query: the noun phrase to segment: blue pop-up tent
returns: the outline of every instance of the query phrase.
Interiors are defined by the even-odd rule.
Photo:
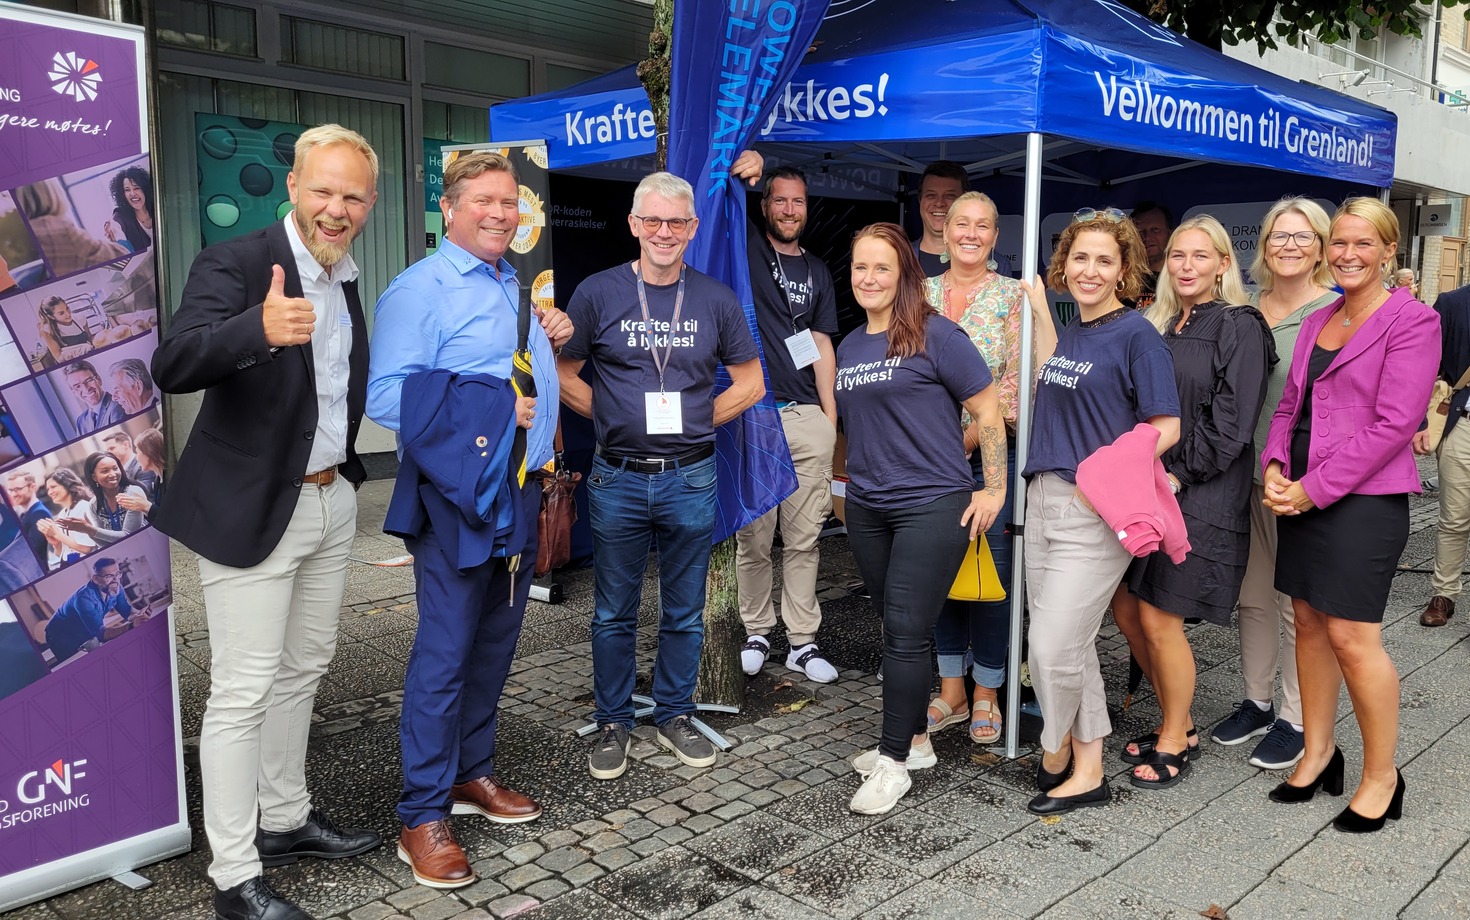
[[[1396,117],[1385,110],[1314,85],[1296,83],[1213,51],[1144,19],[1113,0],[850,0],[832,3],[813,44],[757,136],[758,149],[798,165],[843,171],[858,188],[894,191],[935,158],[959,159],[972,175],[1007,175],[1022,180],[1022,266],[1040,265],[1041,182],[1112,189],[1208,163],[1294,173],[1363,190],[1388,188],[1393,178]],[[491,139],[546,138],[551,169],[635,179],[645,170],[625,162],[653,154],[656,133],[649,104],[632,66],[558,92],[503,103],[490,108]],[[1018,537],[1011,595],[1013,606],[1006,751],[1016,757],[1024,564]],[[1014,516],[1024,520],[1025,492],[1018,471],[1026,465],[1031,388],[1022,387]],[[733,96],[761,74],[758,50],[754,58],[728,62]],[[1031,317],[1024,311],[1021,379],[1031,379]],[[720,54],[718,36],[710,36],[710,54]]]

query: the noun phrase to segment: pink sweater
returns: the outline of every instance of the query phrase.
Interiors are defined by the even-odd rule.
[[[1162,549],[1176,565],[1182,563],[1190,549],[1185,522],[1160,461],[1155,457],[1160,431],[1146,423],[1141,423],[1109,445],[1099,449],[1077,466],[1076,480],[1078,489],[1115,533],[1123,547],[1137,558]]]

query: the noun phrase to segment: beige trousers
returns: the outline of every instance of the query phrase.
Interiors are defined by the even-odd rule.
[[[1075,486],[1053,473],[1035,475],[1028,486],[1024,541],[1026,581],[1030,614],[1029,641],[1029,669],[1044,720],[1041,741],[1046,751],[1057,752],[1068,735],[1086,743],[1109,735],[1112,729],[1107,710],[1106,695],[1095,644],[1105,610],[1132,558],[1106,523],[1078,499]]]
[[[818,405],[797,405],[780,411],[798,482],[796,491],[775,508],[737,533],[737,586],[740,614],[748,635],[767,635],[777,622],[772,597],[773,574],[772,553],[773,536],[779,520],[783,544],[783,586],[780,609],[792,649],[814,641],[822,620],[816,592],[819,561],[818,538],[831,509],[832,462],[837,432]]]
[[[1296,630],[1290,597],[1274,589],[1277,542],[1277,517],[1263,505],[1264,487],[1256,483],[1252,488],[1250,504],[1250,551],[1238,601],[1238,616],[1245,695],[1250,699],[1268,701],[1274,699],[1276,669],[1280,665],[1282,689],[1282,705],[1277,716],[1297,725],[1302,724],[1301,706],[1296,657]]]
[[[1467,544],[1470,540],[1470,419],[1460,419],[1449,435],[1442,440],[1438,452],[1439,500],[1435,564],[1432,585],[1433,594],[1456,600],[1461,590],[1461,575],[1465,562]]]
[[[208,872],[218,888],[227,889],[262,873],[254,841],[257,825],[271,831],[288,831],[305,824],[312,804],[303,772],[314,697],[334,653],[349,552],[355,535],[356,495],[351,485],[340,477],[326,487],[304,484],[291,520],[279,544],[265,560],[252,568],[233,568],[198,558],[211,644],[211,692],[204,715],[200,741],[204,826],[214,856]]]

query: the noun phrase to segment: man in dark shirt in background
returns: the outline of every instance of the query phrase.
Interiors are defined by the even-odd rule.
[[[1444,626],[1455,611],[1455,600],[1459,596],[1467,545],[1470,540],[1470,426],[1464,423],[1470,396],[1470,387],[1464,387],[1454,394],[1438,450],[1439,514],[1436,532],[1436,552],[1432,586],[1433,594],[1420,618],[1421,625],[1428,627]],[[1438,376],[1453,387],[1460,383],[1470,365],[1470,284],[1439,295],[1434,306],[1440,316],[1442,333],[1442,355]],[[1419,454],[1428,453],[1427,434],[1421,431],[1413,439],[1414,450]]]
[[[1163,268],[1169,238],[1173,230],[1174,222],[1169,209],[1153,201],[1139,201],[1130,213],[1130,217],[1144,244],[1148,262],[1148,272],[1144,275],[1144,289],[1133,306],[1140,310],[1146,310],[1154,300],[1159,275]]]

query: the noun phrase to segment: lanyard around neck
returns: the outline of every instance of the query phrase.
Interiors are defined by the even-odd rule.
[[[656,346],[656,336],[651,321],[643,276],[640,265],[634,269],[641,312],[645,331],[648,341],[648,348],[658,374],[660,394],[665,392],[665,371],[672,353],[674,336],[677,331],[685,289],[685,266],[681,265],[674,309],[670,324],[665,346],[661,356]]]

